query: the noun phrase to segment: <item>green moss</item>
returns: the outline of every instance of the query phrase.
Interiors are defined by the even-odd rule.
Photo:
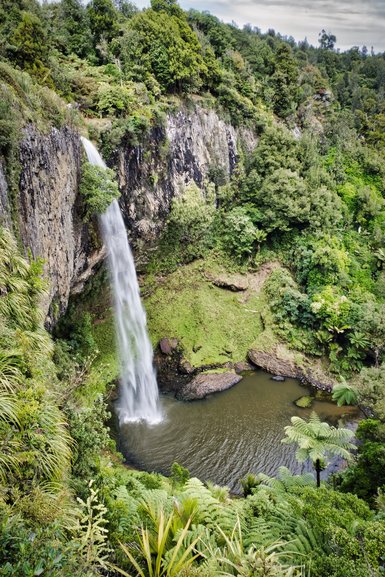
[[[303,396],[301,397],[295,401],[295,405],[298,407],[302,408],[306,408],[311,407],[314,399],[310,396]]]
[[[275,338],[270,328],[270,317],[267,311],[266,296],[262,293],[250,293],[246,301],[244,293],[237,293],[214,286],[205,276],[206,263],[200,261],[183,267],[162,280],[154,290],[152,283],[152,293],[145,301],[147,311],[150,336],[154,345],[163,337],[177,337],[181,341],[187,360],[194,366],[238,361],[244,359],[249,349],[261,345],[271,347]]]
[[[85,384],[82,388],[81,393],[85,400],[93,399],[99,394],[104,394],[109,384],[113,383],[117,378],[119,373],[119,366],[115,341],[115,330],[112,310],[109,315],[104,319],[93,324],[93,334],[96,344],[98,352]]]

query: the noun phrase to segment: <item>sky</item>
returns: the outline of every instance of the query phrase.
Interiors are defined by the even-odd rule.
[[[185,9],[193,8],[201,11],[205,10],[227,22],[235,21],[240,27],[247,23],[259,28],[265,33],[270,27],[283,35],[292,36],[297,40],[302,40],[306,37],[310,44],[318,45],[318,34],[323,28],[337,37],[336,49],[346,50],[353,46],[367,46],[369,50],[374,47],[375,52],[385,51],[385,0],[194,0],[179,0],[179,4]],[[149,5],[149,0],[134,0],[134,4],[141,8]]]

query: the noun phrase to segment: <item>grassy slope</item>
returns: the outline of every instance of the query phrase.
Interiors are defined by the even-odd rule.
[[[248,349],[254,346],[265,348],[271,346],[274,339],[271,329],[272,323],[263,291],[252,293],[246,302],[242,302],[245,295],[214,286],[205,276],[209,264],[199,261],[183,267],[166,277],[162,281],[145,300],[150,335],[154,345],[163,337],[177,337],[181,342],[185,350],[185,356],[194,366],[239,361],[245,359]],[[263,329],[262,316],[267,330]]]

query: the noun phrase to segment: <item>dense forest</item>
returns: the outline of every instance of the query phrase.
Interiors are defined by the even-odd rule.
[[[151,0],[151,8],[140,10],[127,0],[66,0],[41,4],[34,0],[2,0],[0,11],[0,167],[5,171],[12,221],[1,218],[0,239],[0,575],[10,577],[126,576],[157,577],[271,576],[282,577],[372,577],[385,574],[385,55],[356,46],[345,52],[335,50],[335,37],[322,29],[317,47],[253,27],[225,24],[207,12],[183,11],[175,0]],[[176,462],[168,476],[126,468],[110,434],[111,395],[117,376],[111,368],[111,324],[95,322],[107,293],[102,269],[65,312],[51,303],[52,322],[47,324],[42,304],[47,295],[50,281],[43,274],[44,263],[21,244],[19,225],[20,148],[27,127],[33,125],[42,136],[67,126],[95,141],[111,169],[102,171],[82,160],[80,188],[82,216],[95,246],[100,245],[95,217],[120,195],[116,178],[119,147],[149,146],[165,125],[168,114],[197,108],[212,110],[229,126],[252,133],[258,146],[240,149],[230,178],[214,163],[200,187],[192,181],[171,203],[165,226],[143,261],[143,289],[154,343],[168,330],[185,341],[186,357],[202,365],[224,365],[213,343],[198,349],[191,314],[195,312],[179,285],[194,286],[189,298],[210,302],[200,283],[201,270],[224,268],[231,274],[255,273],[268,262],[276,263],[263,288],[260,339],[272,346],[279,343],[317,365],[334,381],[334,402],[363,406],[367,418],[360,420],[356,434],[321,422],[314,412],[308,420],[294,417],[281,438],[298,446],[297,460],[313,462],[315,474],[295,475],[282,466],[274,479],[262,473],[242,479],[243,496],[232,496],[228,489],[190,477],[189,471]],[[320,484],[318,475],[332,455],[341,455],[350,465]],[[257,336],[253,333],[250,342],[228,354],[241,361]],[[160,159],[167,156],[167,139],[162,139],[158,151]],[[159,174],[152,173],[147,186],[156,187]],[[242,338],[257,329],[244,325]]]

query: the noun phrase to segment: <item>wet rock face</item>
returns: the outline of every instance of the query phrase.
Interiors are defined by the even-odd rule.
[[[26,131],[20,150],[21,171],[18,203],[19,229],[25,251],[31,250],[33,257],[44,259],[44,269],[49,282],[48,294],[43,304],[44,311],[48,314],[47,325],[51,326],[53,319],[49,312],[51,303],[55,303],[55,316],[65,310],[71,292],[79,291],[96,266],[105,256],[102,248],[95,249],[92,245],[89,226],[85,225],[82,220],[83,210],[81,200],[78,193],[82,150],[78,135],[69,128],[59,130],[53,129],[49,135],[42,135],[30,126]]]
[[[164,392],[175,392],[186,385],[192,379],[191,374],[183,370],[184,359],[183,356],[183,350],[179,342],[176,338],[171,338],[163,337],[160,341],[155,350],[154,359],[154,363],[156,368],[157,380],[160,390]]]
[[[163,228],[171,207],[172,199],[182,194],[185,186],[192,182],[202,189],[209,175],[215,173],[225,183],[237,166],[239,149],[253,150],[257,142],[253,131],[243,128],[236,129],[219,118],[216,111],[195,106],[193,110],[183,108],[168,116],[164,128],[155,127],[144,145],[134,147],[122,146],[119,152],[117,164],[122,193],[121,204],[127,227],[133,239],[140,245],[141,241],[148,243],[155,242]]]

